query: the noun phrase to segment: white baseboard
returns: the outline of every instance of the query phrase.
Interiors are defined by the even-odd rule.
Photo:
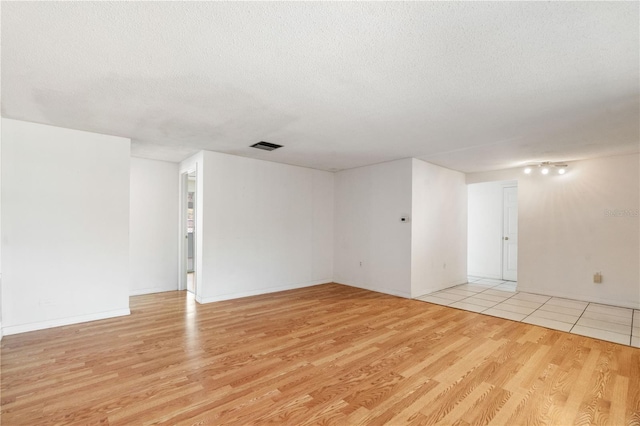
[[[1,332],[5,335],[10,335],[45,329],[67,325],[92,321],[110,318],[114,317],[130,315],[130,311],[128,308],[117,310],[97,313],[93,314],[83,315],[33,323],[11,326],[3,327]]]
[[[469,276],[483,278],[498,280],[502,280],[502,275],[498,275],[483,273],[473,273],[469,272],[468,275]]]
[[[602,298],[578,295],[573,293],[560,292],[556,291],[542,291],[538,288],[529,288],[518,284],[517,291],[531,293],[540,295],[570,299],[588,302],[636,309],[640,309],[640,302],[627,301]]]
[[[178,291],[178,287],[177,286],[174,288],[170,289],[159,287],[146,288],[142,289],[137,289],[131,290],[129,295],[132,296],[143,295],[157,293],[172,291]]]
[[[467,282],[467,278],[456,281],[454,281],[450,283],[446,283],[433,287],[428,288],[420,291],[423,293],[415,296],[413,297],[415,298],[424,296],[435,292],[453,287],[459,285],[466,284]]]
[[[372,288],[359,285],[351,284],[335,281],[335,283],[352,287],[371,291],[390,295],[404,298],[411,299],[411,295],[408,293],[400,291],[394,289],[384,288]]]
[[[1,322],[0,324],[0,341],[2,340],[3,334]]]
[[[242,292],[232,293],[210,297],[201,297],[200,295],[196,295],[196,301],[201,304],[210,303],[234,299],[259,295],[282,291],[290,290],[324,284],[332,283],[332,279],[326,279],[324,280],[320,280],[308,282],[287,285]]]

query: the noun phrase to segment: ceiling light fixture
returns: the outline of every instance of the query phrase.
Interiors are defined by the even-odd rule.
[[[541,174],[545,175],[549,175],[551,171],[555,169],[560,176],[566,173],[569,164],[558,162],[542,162],[540,163],[531,165],[527,165],[523,170],[525,174],[531,174],[535,168],[539,169]]]

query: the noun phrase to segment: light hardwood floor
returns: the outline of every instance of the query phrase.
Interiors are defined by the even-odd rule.
[[[1,344],[1,425],[90,424],[140,425],[145,424],[319,424],[454,424],[458,425],[581,424],[640,425],[640,349],[469,312],[333,284],[198,306],[184,291],[132,297],[130,316],[5,337]]]

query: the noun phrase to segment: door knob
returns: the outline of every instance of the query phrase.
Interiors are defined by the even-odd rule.
[[[509,237],[504,237],[504,240],[509,240]]]

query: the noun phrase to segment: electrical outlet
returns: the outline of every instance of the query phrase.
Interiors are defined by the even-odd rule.
[[[593,278],[593,282],[598,284],[602,283],[602,274],[599,272],[598,272],[594,274]]]

